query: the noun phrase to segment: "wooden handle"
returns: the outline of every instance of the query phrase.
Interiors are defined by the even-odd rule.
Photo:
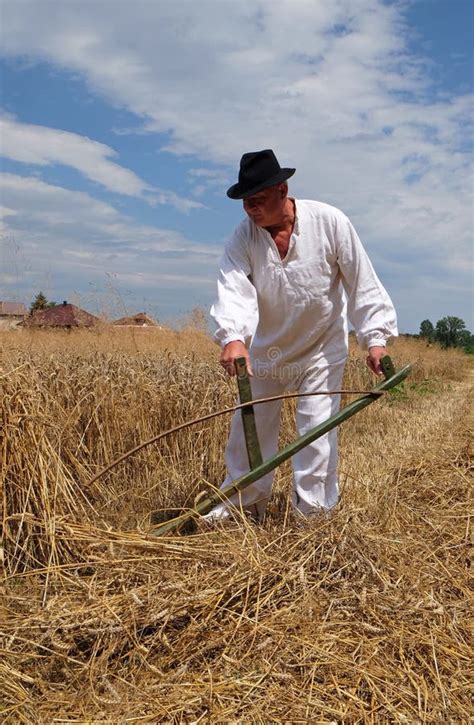
[[[253,406],[247,406],[241,410],[242,420],[247,451],[250,469],[251,470],[262,464],[263,460],[257,433]],[[243,356],[234,361],[236,371],[240,402],[245,403],[249,402],[253,399],[250,381],[247,371],[246,360]]]
[[[393,376],[396,372],[391,358],[389,355],[386,355],[380,359],[381,367],[386,381]]]

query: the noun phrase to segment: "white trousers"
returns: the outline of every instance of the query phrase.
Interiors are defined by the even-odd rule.
[[[333,429],[304,448],[293,456],[293,490],[292,503],[294,508],[305,516],[318,511],[331,509],[338,501],[337,456],[337,430]],[[253,398],[267,397],[293,391],[301,393],[312,392],[322,392],[340,389],[346,359],[334,364],[320,363],[309,368],[298,378],[289,379],[273,374],[268,376],[256,374],[251,380]],[[320,395],[299,398],[297,403],[296,422],[299,437],[339,411],[340,395]],[[282,400],[254,406],[257,432],[264,462],[277,452]],[[227,476],[220,489],[224,488],[237,478],[248,472],[249,468],[241,415],[237,410],[232,420],[226,453]],[[273,476],[271,472],[229,499],[231,504],[261,518],[264,513],[271,491]],[[226,518],[230,513],[225,502],[212,509],[206,518]]]

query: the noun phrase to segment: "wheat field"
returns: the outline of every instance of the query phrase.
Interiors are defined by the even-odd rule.
[[[2,560],[0,711],[6,723],[292,723],[465,722],[471,717],[468,562],[470,469],[472,368],[466,355],[402,337],[390,351],[397,368],[411,361],[414,370],[407,382],[340,427],[341,502],[332,514],[297,522],[288,507],[292,465],[279,468],[266,520],[259,525],[243,519],[210,527],[198,526],[194,534],[156,538],[150,535],[150,512],[176,510],[191,505],[198,494],[220,484],[224,473],[223,455],[230,417],[219,417],[148,446],[90,485],[94,474],[125,451],[178,423],[233,404],[237,390],[217,365],[218,349],[204,332],[190,328],[182,330],[103,329],[97,331],[57,332],[31,331],[0,333]],[[344,379],[345,388],[368,389],[376,382],[364,365],[364,353],[352,348]],[[293,403],[285,401],[280,445],[294,440]]]

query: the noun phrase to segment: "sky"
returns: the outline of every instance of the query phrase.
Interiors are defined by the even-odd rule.
[[[226,240],[243,217],[241,203],[226,198],[226,189],[237,180],[239,159],[244,152],[273,147],[282,166],[297,167],[289,189],[296,198],[317,199],[342,209],[353,222],[381,280],[395,303],[401,332],[418,332],[421,320],[460,316],[473,331],[473,60],[474,0],[101,0],[0,0],[0,144],[2,168],[0,179],[0,299],[30,303],[40,289],[50,300],[75,302],[89,311],[115,317],[144,310],[165,323],[180,320],[196,307],[208,309],[214,298],[219,260]]]

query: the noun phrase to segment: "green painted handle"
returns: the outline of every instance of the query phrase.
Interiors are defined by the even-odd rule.
[[[241,409],[242,420],[247,451],[250,470],[254,469],[258,466],[262,464],[263,460],[259,443],[255,420],[254,410],[254,406],[248,406]],[[253,398],[252,396],[251,385],[247,370],[246,360],[243,356],[235,360],[235,365],[240,401],[242,403],[250,402]]]
[[[385,355],[385,356],[381,358],[380,362],[383,373],[386,381],[396,373],[391,357],[389,355]]]

